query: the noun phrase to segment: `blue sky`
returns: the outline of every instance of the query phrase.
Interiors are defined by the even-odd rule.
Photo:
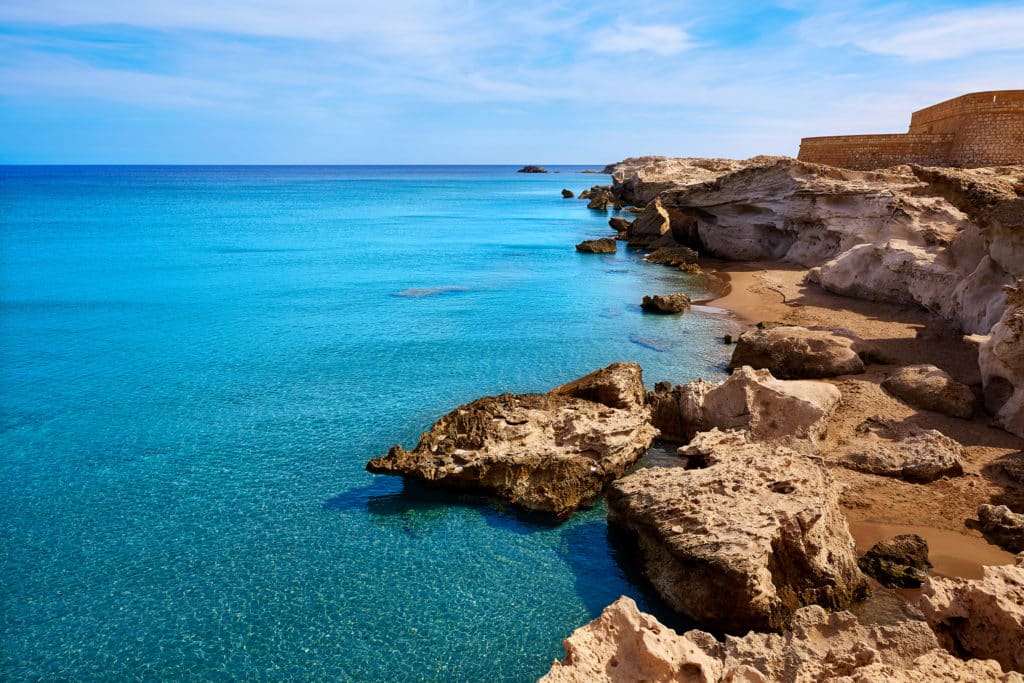
[[[419,0],[243,0],[0,0],[0,163],[602,163],[640,154],[747,157],[758,153],[795,155],[801,135],[905,131],[912,110],[970,91],[1024,87],[1024,2],[877,2],[853,0],[606,2]]]

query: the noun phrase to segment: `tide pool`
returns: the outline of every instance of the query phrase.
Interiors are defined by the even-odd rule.
[[[602,502],[559,525],[540,523],[482,499],[426,492],[364,471],[365,462],[400,442],[411,448],[422,430],[458,404],[502,391],[544,391],[619,359],[641,363],[647,383],[722,377],[729,348],[717,342],[726,321],[705,315],[645,316],[638,306],[643,294],[698,290],[699,284],[672,268],[647,265],[623,248],[614,256],[576,254],[574,242],[610,234],[606,215],[558,193],[609,182],[608,176],[579,174],[580,166],[545,175],[514,174],[515,167],[0,167],[0,479],[3,495],[0,517],[0,677],[9,680],[143,680],[530,681],[563,654],[560,641],[623,593],[635,597],[644,609],[660,608],[621,571],[607,537]]]

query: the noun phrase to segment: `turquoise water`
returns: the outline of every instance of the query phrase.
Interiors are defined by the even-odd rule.
[[[563,186],[578,191],[607,178],[574,173],[516,175],[511,167],[122,167],[30,168],[0,167],[0,355],[0,479],[3,495],[0,517],[0,679],[136,680],[528,681],[543,673],[561,652],[561,639],[622,593],[658,609],[622,572],[608,543],[602,503],[557,526],[538,522],[477,498],[431,494],[364,471],[364,463],[396,443],[413,446],[420,431],[461,402],[503,391],[541,391],[617,360],[638,361],[648,384],[719,374],[727,348],[712,341],[726,322],[700,315],[645,317],[636,305],[644,293],[695,287],[681,272],[641,264],[636,254],[580,255],[572,247],[579,239],[608,235],[607,216],[558,195]]]

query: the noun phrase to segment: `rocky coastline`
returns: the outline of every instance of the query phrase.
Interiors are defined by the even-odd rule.
[[[367,465],[371,472],[400,474],[443,488],[483,492],[523,508],[565,517],[605,492],[609,524],[624,540],[625,552],[666,605],[707,628],[679,635],[623,597],[565,641],[566,658],[554,664],[545,681],[630,681],[965,680],[1024,681],[1024,552],[1024,498],[1024,166],[965,169],[901,166],[875,171],[851,171],[774,156],[737,160],[642,157],[607,166],[613,182],[577,193],[591,211],[623,210],[609,221],[615,238],[646,254],[648,261],[726,284],[714,304],[738,315],[729,378],[716,384],[699,378],[681,386],[662,381],[646,392],[640,366],[620,362],[544,394],[491,396],[460,407],[434,424],[411,452],[397,446]],[[863,570],[901,587],[902,616],[886,624],[853,616],[869,594],[892,596]],[[678,445],[678,463],[631,470],[656,437]],[[875,546],[874,529],[898,527],[920,531]],[[913,547],[914,567],[904,568],[885,552]],[[687,310],[690,300],[657,306],[658,313]],[[580,251],[615,250],[602,240]]]

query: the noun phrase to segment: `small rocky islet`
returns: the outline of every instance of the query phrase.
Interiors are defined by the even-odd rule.
[[[660,383],[647,392],[639,365],[618,362],[546,393],[486,397],[457,408],[434,424],[410,452],[398,446],[366,466],[373,473],[400,474],[440,488],[484,493],[522,508],[563,518],[605,494],[610,528],[622,539],[623,553],[669,608],[708,628],[678,634],[622,597],[565,640],[565,660],[555,662],[544,681],[1024,680],[1024,552],[1011,564],[985,567],[980,579],[929,575],[928,546],[920,537],[896,536],[859,555],[846,515],[861,491],[888,486],[917,495],[929,488],[993,473],[1004,493],[979,505],[968,525],[1012,553],[1024,550],[1024,491],[1016,470],[1024,467],[1024,166],[961,169],[905,165],[874,171],[855,171],[777,157],[737,160],[643,157],[605,167],[613,182],[578,193],[590,210],[637,208],[634,220],[612,217],[609,227],[632,249],[646,250],[648,262],[697,271],[706,259],[782,264],[805,271],[802,288],[853,300],[922,311],[963,335],[967,356],[947,365],[912,361],[915,339],[866,338],[842,327],[779,322],[738,333],[727,378],[719,382]],[[864,624],[848,610],[882,587],[874,579],[891,586],[921,586],[909,609],[917,618]],[[984,463],[956,438],[956,422],[999,427],[1004,454]],[[656,438],[678,443],[678,465],[633,468]],[[644,309],[678,313],[691,307],[688,296],[646,296]],[[838,414],[868,391],[878,411],[852,420]],[[612,254],[616,240],[605,238],[577,244],[577,250]],[[916,417],[894,420],[892,411]]]

